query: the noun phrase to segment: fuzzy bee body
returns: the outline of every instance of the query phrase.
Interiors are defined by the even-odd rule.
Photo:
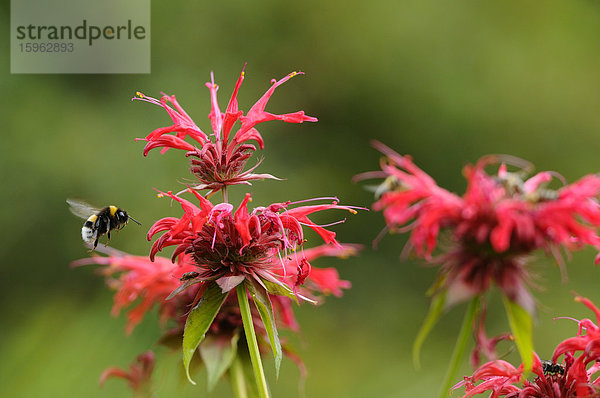
[[[86,219],[81,231],[82,240],[91,246],[93,251],[96,248],[100,237],[106,234],[108,239],[107,244],[110,242],[110,234],[112,230],[119,230],[123,228],[130,219],[139,224],[136,220],[130,217],[125,210],[112,205],[99,209],[93,207],[84,202],[68,198],[67,202],[70,206],[71,212],[80,217]]]
[[[81,231],[83,241],[89,243],[93,242],[98,235],[98,230],[94,231],[93,227],[93,223],[95,223],[98,217],[98,216],[94,214],[94,215],[90,216],[86,222],[84,224]]]
[[[551,362],[553,361],[542,360],[541,362],[544,375],[552,376],[555,375],[564,375],[565,371],[565,367],[559,364]]]

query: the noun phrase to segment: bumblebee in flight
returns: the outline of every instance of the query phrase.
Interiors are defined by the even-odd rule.
[[[96,248],[98,243],[99,237],[106,234],[108,238],[107,245],[110,240],[110,232],[115,229],[118,231],[124,227],[130,219],[139,225],[141,225],[138,221],[129,216],[125,210],[116,207],[112,205],[99,209],[93,207],[82,201],[71,199],[67,199],[71,212],[77,216],[86,219],[81,231],[83,241],[92,246],[92,251]]]

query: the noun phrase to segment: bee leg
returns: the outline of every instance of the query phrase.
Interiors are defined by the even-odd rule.
[[[94,240],[93,247],[87,252],[92,252],[96,249],[98,242],[98,237],[96,237],[96,239]]]
[[[105,247],[107,247],[109,242],[110,242],[111,236],[110,237],[111,225],[110,219],[107,215],[107,217],[105,217],[106,223],[106,227],[107,241],[105,245]]]

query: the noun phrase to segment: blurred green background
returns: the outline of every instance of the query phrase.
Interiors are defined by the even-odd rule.
[[[152,73],[148,75],[10,75],[7,29],[2,42],[0,172],[1,280],[0,397],[126,397],[131,394],[122,381],[112,380],[98,389],[98,376],[108,365],[126,367],[138,353],[153,347],[160,330],[152,314],[128,338],[124,334],[124,316],[111,318],[112,294],[91,268],[69,269],[68,262],[88,255],[80,242],[81,221],[70,215],[64,200],[68,197],[82,198],[98,205],[118,204],[144,223],[142,228],[130,224],[112,243],[113,247],[136,254],[148,253],[145,231],[155,219],[179,213],[164,200],[157,199],[153,188],[177,190],[188,176],[187,162],[179,151],[142,157],[142,144],[132,140],[170,122],[165,112],[153,105],[129,101],[137,90],[157,97],[161,90],[174,95],[202,129],[208,131],[209,96],[204,84],[214,70],[223,109],[243,64],[248,61],[246,79],[238,97],[244,111],[268,88],[269,80],[298,69],[307,72],[279,88],[267,109],[276,112],[304,111],[319,118],[319,123],[298,125],[274,123],[259,126],[267,145],[260,170],[288,180],[259,182],[252,187],[254,205],[336,194],[345,203],[369,207],[373,196],[349,180],[357,173],[377,169],[379,156],[368,142],[377,138],[401,153],[409,154],[444,187],[462,193],[465,185],[460,168],[487,153],[508,153],[533,161],[539,169],[557,170],[570,181],[600,169],[600,5],[593,1],[375,1],[233,2],[235,1],[152,3]],[[398,258],[406,237],[386,236],[376,251],[370,245],[384,224],[380,213],[362,212],[336,228],[340,240],[367,246],[359,259],[315,261],[317,266],[335,266],[354,286],[341,299],[331,298],[321,307],[302,305],[297,311],[303,330],[299,348],[310,372],[304,388],[307,397],[401,397],[436,395],[465,309],[462,305],[445,315],[424,346],[421,370],[413,369],[410,352],[412,342],[429,306],[425,293],[437,271]],[[591,315],[572,300],[572,290],[600,302],[600,271],[593,264],[594,252],[585,250],[570,261],[568,284],[561,284],[557,266],[541,254],[535,264],[543,290],[536,292],[541,307],[536,329],[536,351],[548,359],[556,343],[576,332],[576,325],[566,320],[553,324],[552,316],[570,315],[578,318]],[[229,387],[223,381],[215,392],[207,395],[204,386],[178,384],[179,356],[158,348],[158,367],[155,377],[159,397],[229,396]],[[275,383],[271,361],[265,361],[274,397],[298,395],[299,374],[293,362],[285,360],[279,381]],[[506,331],[508,325],[497,298],[492,300],[488,322],[490,334]],[[5,26],[9,25],[9,6],[4,1],[0,12]],[[238,199],[246,191],[232,189]],[[460,374],[471,372],[466,362]]]

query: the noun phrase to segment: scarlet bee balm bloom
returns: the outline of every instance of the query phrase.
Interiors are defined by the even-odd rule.
[[[331,203],[298,205],[309,201],[277,203],[249,210],[247,205],[250,200],[249,193],[237,208],[227,202],[227,190],[230,185],[247,184],[256,179],[276,178],[269,174],[254,174],[257,165],[246,170],[246,162],[256,150],[265,146],[262,137],[255,127],[261,123],[273,120],[295,123],[318,120],[300,111],[283,114],[268,113],[265,109],[276,88],[301,72],[294,72],[277,81],[273,79],[271,88],[245,113],[238,108],[237,96],[245,75],[242,70],[225,111],[221,112],[217,99],[218,88],[211,73],[211,81],[207,83],[211,100],[210,122],[212,134],[205,134],[179,104],[174,96],[164,95],[158,100],[140,93],[135,99],[152,103],[166,110],[173,123],[153,131],[141,140],[145,141],[144,157],[154,148],[161,148],[161,154],[170,149],[182,149],[191,160],[191,172],[200,182],[177,194],[160,193],[180,203],[184,215],[159,219],[148,231],[148,240],[159,234],[152,246],[149,260],[124,255],[103,259],[91,259],[85,262],[109,265],[105,272],[118,290],[115,300],[116,311],[139,300],[139,304],[130,311],[128,330],[132,329],[153,304],[159,305],[161,317],[177,320],[177,328],[172,330],[182,346],[184,368],[190,382],[190,364],[198,348],[201,355],[208,345],[209,384],[215,381],[233,361],[242,323],[257,390],[261,398],[269,396],[260,356],[266,342],[270,343],[278,372],[283,353],[296,357],[281,344],[278,336],[277,323],[295,330],[297,326],[291,312],[290,303],[302,298],[316,303],[319,293],[340,295],[351,283],[339,279],[337,271],[330,269],[312,269],[309,261],[320,256],[341,256],[355,253],[357,246],[339,244],[327,225],[316,225],[309,217],[314,213],[329,209],[341,209],[356,213],[354,207],[338,205],[336,198],[325,198]],[[312,229],[324,240],[324,246],[304,250],[304,227]],[[167,246],[175,246],[172,256],[172,264],[155,255]],[[213,204],[207,199],[218,190],[223,192],[224,203]],[[198,199],[195,204],[179,196],[187,190]],[[232,378],[238,383],[245,383],[246,376],[238,374]],[[237,296],[237,307],[231,291],[235,288]],[[117,278],[113,277],[119,271],[125,271]],[[250,298],[254,304],[253,310],[249,306]],[[198,192],[208,190],[205,197]],[[257,341],[256,330],[262,339]]]
[[[153,244],[150,257],[154,258],[157,252],[168,246],[175,245],[172,260],[183,257],[190,258],[196,267],[195,276],[188,278],[171,293],[171,298],[193,285],[201,283],[192,309],[186,321],[183,343],[184,365],[190,382],[189,366],[194,354],[231,290],[236,288],[244,325],[248,326],[251,319],[247,293],[251,295],[267,331],[278,372],[283,352],[275,323],[273,307],[270,295],[281,295],[289,298],[311,300],[300,291],[300,286],[310,274],[310,264],[300,249],[304,243],[303,225],[313,230],[329,245],[343,248],[335,239],[335,233],[311,221],[308,216],[316,212],[329,209],[341,209],[356,213],[354,207],[337,205],[337,200],[329,204],[306,205],[293,208],[288,206],[302,202],[275,203],[265,207],[257,207],[250,213],[247,207],[250,197],[248,193],[236,211],[231,203],[221,203],[214,205],[193,189],[188,189],[199,202],[199,207],[171,192],[161,193],[180,203],[184,213],[181,218],[169,217],[157,221],[150,229],[148,235],[149,241],[156,233],[164,232]],[[250,354],[254,356],[253,363],[258,364],[258,351],[253,330],[249,327],[245,329],[247,341],[254,341]],[[287,273],[289,266],[282,258],[289,258],[296,263],[296,272]],[[263,380],[261,367],[256,366],[257,380]],[[264,383],[260,389],[266,390]]]
[[[142,320],[147,311],[157,305],[159,306],[159,319],[163,325],[170,319],[178,318],[187,311],[182,303],[187,302],[183,296],[173,300],[165,301],[166,297],[179,286],[179,278],[186,272],[193,271],[194,267],[181,260],[176,267],[168,258],[157,257],[153,263],[145,256],[133,256],[112,249],[107,251],[111,256],[95,256],[78,260],[72,263],[73,267],[92,264],[105,265],[101,272],[106,278],[107,284],[118,292],[114,295],[114,303],[111,313],[115,317],[124,309],[130,307],[127,316],[126,333],[130,334]],[[191,301],[193,297],[186,300]]]
[[[596,376],[600,368],[600,336],[600,310],[588,299],[576,296],[576,301],[581,302],[594,312],[596,319],[595,323],[589,319],[578,320],[579,330],[576,337],[566,339],[557,346],[550,361],[541,361],[535,353],[532,370],[535,379],[531,380],[525,379],[523,364],[518,368],[503,360],[497,360],[486,363],[474,372],[472,376],[467,377],[461,382],[454,386],[453,390],[465,387],[465,394],[461,398],[468,398],[485,393],[494,397],[557,398],[596,397],[600,396],[600,379]]]
[[[507,297],[531,313],[535,311],[534,299],[526,288],[529,279],[525,261],[527,255],[538,249],[553,254],[562,266],[559,248],[575,250],[588,245],[600,247],[597,230],[600,225],[600,210],[596,198],[600,193],[600,176],[590,175],[554,191],[545,188],[555,174],[543,172],[524,180],[529,164],[509,156],[493,155],[484,157],[474,165],[465,167],[464,174],[468,181],[466,193],[461,197],[438,186],[434,180],[412,162],[411,158],[399,155],[381,143],[374,143],[375,147],[387,156],[381,163],[382,171],[362,174],[363,178],[382,177],[387,179],[378,189],[380,197],[373,205],[373,209],[382,211],[389,229],[402,232],[410,231],[409,245],[417,255],[442,266],[439,278],[440,291],[446,291],[447,306],[487,292],[492,280]],[[441,230],[450,231],[452,244],[440,257],[432,258]],[[518,172],[508,172],[505,164],[501,162],[497,175],[489,175],[485,167],[503,160],[511,161],[526,168]]]
[[[148,236],[149,241],[156,233],[165,231],[163,235],[154,242],[151,251],[151,258],[166,246],[176,245],[172,258],[174,260],[181,255],[189,255],[196,267],[198,281],[215,281],[225,293],[247,278],[262,284],[266,281],[285,287],[284,281],[293,275],[295,279],[291,285],[295,287],[301,284],[310,269],[309,256],[294,252],[304,244],[303,224],[312,229],[328,244],[338,248],[343,248],[335,239],[335,233],[314,223],[308,218],[310,214],[329,209],[341,209],[356,213],[354,207],[338,205],[335,201],[329,204],[311,205],[289,208],[293,203],[275,203],[268,206],[256,208],[250,213],[247,207],[250,197],[248,193],[236,211],[230,203],[212,204],[194,190],[190,190],[200,202],[198,206],[170,192],[165,194],[180,203],[185,213],[180,219],[170,217],[159,220],[150,229]],[[321,248],[322,253],[314,253],[313,257],[327,253]],[[298,272],[288,270],[295,267]]]
[[[108,256],[95,256],[72,261],[71,266],[76,267],[95,264],[105,266],[100,273],[106,277],[107,285],[117,291],[114,297],[114,305],[110,313],[115,317],[124,309],[129,308],[125,330],[129,335],[142,320],[146,313],[158,305],[159,318],[163,327],[171,320],[183,327],[187,315],[194,300],[197,289],[192,288],[167,300],[168,296],[184,282],[183,275],[197,269],[189,255],[182,254],[175,264],[167,258],[156,256],[152,262],[147,256],[135,256],[109,248],[102,248],[101,252],[107,252]],[[312,297],[316,294],[342,296],[343,290],[352,287],[349,281],[340,279],[336,268],[325,268],[311,267],[311,272],[306,280],[307,286],[302,288],[304,293]],[[304,250],[304,256],[311,261],[324,257],[333,257],[344,258],[357,255],[362,245],[352,244],[342,244],[338,246],[324,245]],[[299,329],[290,306],[291,302],[287,297],[272,296],[278,310],[282,314],[279,318],[284,326],[295,331]],[[283,268],[276,271],[283,281],[292,285],[298,271],[294,260],[290,258],[283,261]],[[220,319],[218,315],[211,329],[218,335]],[[241,319],[229,323],[239,326]],[[257,328],[265,329],[259,323],[255,320]]]
[[[131,306],[127,318],[126,330],[128,335],[142,319],[146,313],[154,307],[158,306],[162,326],[169,325],[160,340],[162,344],[174,348],[180,345],[189,311],[196,303],[195,296],[203,285],[211,282],[201,282],[167,300],[168,295],[180,285],[182,276],[196,268],[188,254],[182,254],[175,264],[166,258],[156,256],[153,262],[146,256],[134,256],[109,248],[102,248],[109,256],[95,256],[75,261],[71,265],[78,266],[93,264],[103,265],[102,274],[106,276],[108,285],[117,291],[114,298],[113,316],[123,309]],[[218,366],[211,366],[217,358],[209,354],[215,350],[222,352],[228,347],[237,350],[245,349],[237,343],[242,327],[242,320],[237,301],[234,296],[230,293],[206,333],[206,338],[199,347],[200,356],[205,364],[208,372],[209,388],[213,387],[228,367]],[[340,279],[336,270],[332,268],[313,268],[306,281],[308,286],[302,288],[302,293],[315,298],[315,293],[341,295],[343,289],[350,288],[350,282]],[[132,365],[130,372],[117,368],[109,368],[101,375],[101,385],[107,378],[116,377],[127,379],[134,391],[149,391],[150,386],[149,381],[152,370],[153,356],[151,352],[138,357],[139,364]],[[299,326],[294,316],[291,299],[286,297],[270,295],[278,326],[293,331],[299,331]],[[344,244],[338,247],[325,245],[305,250],[305,256],[311,261],[324,256],[346,257],[357,254],[361,246]],[[268,350],[268,332],[259,315],[257,309],[253,307],[252,321],[257,334],[261,337],[259,344],[261,352]],[[297,363],[303,376],[305,371],[302,361],[284,341],[282,347],[283,354]],[[287,282],[291,281],[297,271],[291,259],[287,259],[283,262],[286,268],[283,280]],[[152,358],[152,362],[146,362],[147,358]]]
[[[533,252],[542,249],[545,253],[554,255],[560,266],[564,268],[560,250],[571,251],[587,246],[600,247],[600,207],[596,198],[600,193],[600,176],[589,175],[572,184],[553,190],[546,188],[556,174],[551,172],[541,172],[527,179],[532,167],[525,161],[505,155],[492,155],[483,157],[474,165],[465,166],[463,173],[468,183],[466,194],[459,196],[438,186],[434,179],[414,164],[410,157],[400,155],[381,143],[375,141],[374,146],[386,156],[381,162],[381,171],[364,173],[356,178],[384,178],[384,182],[376,188],[377,199],[372,208],[383,212],[388,230],[411,233],[405,254],[410,251],[432,263],[440,265],[438,277],[430,291],[433,297],[429,313],[415,341],[413,354],[417,364],[419,350],[432,327],[445,309],[462,301],[471,300],[465,316],[460,339],[466,338],[475,318],[482,315],[481,306],[493,282],[501,291],[512,334],[527,369],[532,367],[532,316],[535,312],[535,301],[528,288],[530,279],[527,262]],[[488,343],[496,343],[477,335],[476,355],[488,352]],[[449,240],[434,256],[442,230]],[[490,174],[486,169],[495,164],[499,164],[497,174]],[[517,171],[508,171],[507,164],[518,167]],[[447,387],[452,376],[450,371],[443,388]],[[452,357],[460,361],[461,353]]]
[[[224,113],[220,110],[217,99],[218,88],[211,73],[211,82],[206,83],[211,95],[211,110],[209,116],[213,133],[209,136],[202,131],[179,104],[174,95],[163,95],[160,100],[145,95],[139,92],[137,97],[133,99],[149,102],[160,106],[165,109],[173,121],[172,125],[156,129],[144,138],[139,139],[147,142],[143,152],[145,157],[153,148],[162,148],[162,153],[171,148],[186,150],[186,156],[191,157],[191,172],[201,182],[193,188],[200,190],[207,189],[214,193],[230,185],[247,184],[256,179],[276,178],[269,174],[257,174],[253,173],[259,162],[248,170],[244,170],[248,160],[257,148],[249,141],[256,141],[262,150],[265,143],[255,126],[266,121],[279,120],[290,123],[316,122],[317,118],[305,115],[304,111],[284,114],[275,114],[265,111],[268,102],[276,88],[295,76],[304,72],[293,72],[278,81],[272,80],[272,85],[262,97],[253,105],[245,116],[238,108],[237,95],[245,76],[243,70],[237,81],[231,98]],[[241,126],[232,134],[233,128],[238,121]],[[188,137],[195,141],[193,144],[184,139]]]

